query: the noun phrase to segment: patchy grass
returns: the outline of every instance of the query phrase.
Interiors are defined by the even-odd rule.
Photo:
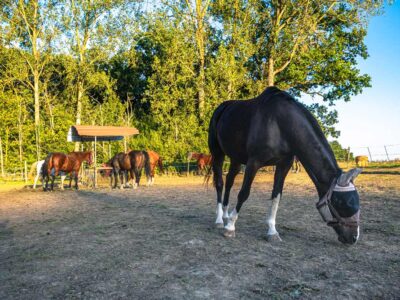
[[[400,293],[400,262],[398,254],[400,250],[400,177],[393,175],[361,174],[356,181],[362,201],[362,216],[361,239],[355,246],[348,247],[339,243],[333,231],[323,223],[314,205],[317,200],[315,188],[305,173],[289,174],[277,218],[277,228],[284,242],[268,243],[265,239],[266,226],[264,222],[267,204],[272,188],[273,174],[268,173],[257,176],[249,199],[244,205],[237,223],[237,234],[235,239],[223,239],[222,232],[214,227],[215,195],[213,186],[203,186],[203,178],[194,176],[170,177],[165,176],[157,177],[155,187],[121,190],[112,190],[106,187],[93,190],[41,192],[16,186],[0,190],[0,299],[80,298],[187,299],[241,299],[300,299],[317,298],[396,299]],[[239,175],[232,192],[231,203],[235,203],[243,175]]]

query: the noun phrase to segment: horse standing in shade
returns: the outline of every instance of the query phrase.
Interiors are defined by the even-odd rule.
[[[153,185],[154,183],[155,169],[157,165],[159,169],[159,170],[164,173],[162,159],[159,155],[159,154],[154,151],[150,150],[147,150],[148,156],[149,154],[150,164],[150,185]]]
[[[75,189],[78,190],[78,176],[81,165],[83,161],[87,161],[89,165],[92,164],[92,154],[91,150],[86,152],[72,152],[68,154],[60,153],[50,153],[45,160],[43,167],[42,166],[43,179],[46,179],[44,190],[48,190],[48,183],[50,175],[52,176],[51,188],[52,191],[54,187],[55,176],[58,176],[59,172],[63,172],[69,174],[70,178],[69,186],[71,189],[72,181],[73,177],[75,181]],[[63,183],[63,179],[62,177],[61,187],[62,191],[64,188]]]
[[[109,163],[113,169],[114,184],[114,188],[116,188],[118,183],[118,176],[120,176],[121,182],[120,188],[123,189],[123,175],[125,175],[126,182],[128,182],[128,172],[130,173],[130,177],[132,180],[135,179],[135,184],[132,186],[135,188],[139,186],[141,175],[143,168],[145,169],[145,173],[147,178],[147,185],[149,185],[151,180],[150,175],[150,163],[149,154],[145,151],[141,151],[133,150],[126,154],[122,152],[115,155],[109,162]]]
[[[281,240],[275,226],[275,221],[285,179],[296,155],[315,185],[320,199],[316,206],[324,221],[336,231],[340,242],[352,244],[358,240],[359,234],[359,196],[353,184],[354,178],[360,173],[362,169],[353,169],[346,173],[339,168],[331,148],[316,120],[306,108],[295,100],[288,94],[274,87],[269,87],[260,95],[253,99],[245,101],[234,100],[223,102],[214,112],[210,122],[208,143],[213,159],[212,164],[214,184],[217,192],[217,226],[223,226],[226,219],[224,236],[229,237],[235,236],[235,224],[242,206],[249,196],[250,188],[258,169],[268,165],[276,165],[272,195],[272,207],[267,217],[268,229],[267,236],[268,240]],[[238,200],[235,208],[228,215],[229,194],[235,178],[239,171],[241,163],[246,165],[242,187],[238,195]],[[230,168],[226,178],[224,199],[222,204],[222,192],[223,188],[222,167],[225,155],[231,158]]]
[[[205,171],[206,171],[206,167],[210,167],[211,165],[212,159],[212,155],[210,155],[202,153],[191,152],[189,153],[188,154],[188,160],[193,159],[197,160],[197,163],[198,173],[201,174]]]

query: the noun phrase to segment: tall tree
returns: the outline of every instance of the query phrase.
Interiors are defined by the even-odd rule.
[[[125,23],[121,22],[121,18],[126,10],[130,7],[130,1],[122,0],[67,0],[68,4],[65,9],[63,24],[68,37],[70,37],[72,54],[76,61],[76,65],[74,70],[76,103],[76,124],[81,124],[82,120],[83,102],[85,94],[90,86],[90,77],[96,72],[95,65],[108,59],[111,53],[117,50]],[[75,150],[79,150],[79,144],[76,143]]]
[[[20,57],[29,67],[30,77],[26,82],[33,91],[36,146],[37,158],[40,159],[40,78],[50,58],[49,53],[57,31],[54,21],[54,14],[57,1],[37,0],[31,0],[27,1],[19,0],[5,0],[3,4],[1,15],[1,20],[4,25],[2,37],[2,44],[11,46],[18,50]]]

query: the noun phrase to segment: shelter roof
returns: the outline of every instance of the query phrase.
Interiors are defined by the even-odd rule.
[[[71,142],[80,141],[95,141],[95,137],[97,141],[106,141],[121,140],[125,137],[139,134],[139,132],[136,128],[132,127],[103,126],[85,125],[75,125],[70,127],[68,134],[67,140]]]

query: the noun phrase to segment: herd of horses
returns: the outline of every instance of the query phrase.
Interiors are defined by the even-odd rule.
[[[333,152],[315,117],[300,103],[287,93],[275,87],[269,87],[257,97],[246,101],[238,100],[225,101],[216,108],[210,121],[208,133],[208,143],[210,155],[191,153],[187,157],[197,159],[199,171],[205,169],[207,165],[211,166],[207,172],[206,181],[212,176],[217,195],[216,226],[224,228],[224,237],[235,237],[236,224],[241,208],[250,195],[250,189],[257,172],[262,167],[275,166],[274,180],[270,207],[267,217],[268,230],[267,239],[271,241],[281,240],[276,227],[276,217],[285,179],[294,162],[300,163],[315,185],[319,198],[316,207],[324,222],[335,230],[340,242],[348,244],[355,244],[359,238],[360,208],[359,196],[354,183],[355,178],[362,172],[357,168],[345,172],[339,167]],[[154,159],[151,164],[152,151],[130,151],[130,153],[117,153],[106,165],[112,168],[112,174],[115,180],[114,187],[116,187],[119,179],[122,187],[123,179],[135,178],[135,186],[139,185],[142,168],[145,170],[148,185],[154,180]],[[51,189],[53,189],[54,178],[60,172],[69,173],[71,178],[75,178],[75,188],[78,188],[77,177],[81,163],[85,161],[92,164],[92,152],[73,152],[68,154],[52,153],[46,158],[41,169],[48,189],[49,176],[52,177]],[[229,195],[236,176],[242,168],[245,164],[244,178],[234,208],[229,212]],[[226,156],[230,158],[230,166],[224,182],[223,177],[223,165]],[[157,164],[162,168],[162,160],[158,158]]]
[[[111,177],[111,187],[123,189],[130,186],[129,182],[132,182],[132,187],[136,189],[139,185],[143,170],[144,170],[147,180],[147,185],[153,185],[154,181],[156,166],[163,174],[164,170],[162,159],[157,152],[150,150],[132,150],[127,153],[123,152],[118,153],[111,158],[108,162],[101,164],[100,173],[103,177]],[[49,153],[45,160],[38,161],[32,165],[31,174],[36,167],[36,175],[33,187],[35,189],[37,185],[39,178],[42,178],[43,184],[43,188],[45,191],[54,189],[54,185],[55,177],[60,175],[61,179],[60,188],[64,190],[64,180],[68,174],[70,179],[69,186],[71,189],[73,179],[75,182],[75,189],[78,189],[78,176],[83,162],[87,162],[91,166],[93,154],[90,150],[85,152],[71,152],[67,154],[58,152],[53,153]],[[201,153],[191,152],[187,155],[189,160],[193,159],[196,160],[198,173],[203,174],[211,165],[212,156]]]

